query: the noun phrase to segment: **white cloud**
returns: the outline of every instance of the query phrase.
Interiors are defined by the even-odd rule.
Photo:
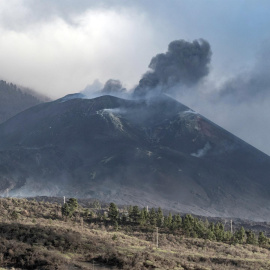
[[[49,21],[44,21],[25,27],[24,31],[17,31],[1,26],[0,31],[0,67],[2,71],[0,75],[3,79],[34,88],[43,93],[54,97],[58,97],[68,93],[80,90],[97,78],[104,82],[111,77],[126,82],[126,86],[131,87],[138,81],[149,61],[152,54],[151,47],[154,38],[152,29],[144,14],[140,14],[135,10],[122,9],[121,11],[94,9],[72,16],[72,23],[67,22],[58,16]]]

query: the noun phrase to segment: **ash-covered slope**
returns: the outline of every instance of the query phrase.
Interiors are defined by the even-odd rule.
[[[152,99],[143,100],[126,100],[110,96],[103,96],[93,99],[85,99],[69,97],[36,106],[21,113],[4,123],[0,127],[0,189],[2,195],[32,196],[37,195],[92,197],[107,201],[114,201],[118,203],[158,206],[179,211],[208,215],[231,216],[255,219],[269,219],[270,208],[268,204],[270,197],[270,157],[239,139],[183,105],[163,94]]]

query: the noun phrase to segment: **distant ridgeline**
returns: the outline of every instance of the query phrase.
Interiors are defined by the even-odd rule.
[[[36,93],[28,89],[21,88],[11,83],[7,83],[6,81],[0,80],[0,123],[1,123],[7,120],[18,113],[26,109],[36,105],[45,101],[46,99],[47,98],[42,98],[34,95]]]

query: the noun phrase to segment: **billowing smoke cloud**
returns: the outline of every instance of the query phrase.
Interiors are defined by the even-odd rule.
[[[81,93],[87,97],[91,98],[94,95],[103,88],[103,84],[97,79],[90,85],[87,85],[84,90],[81,91]]]
[[[103,85],[100,81],[96,79],[91,85],[87,85],[85,89],[80,92],[87,98],[93,98],[104,95],[112,95],[118,97],[126,98],[130,96],[129,95],[127,91],[123,86],[120,80],[110,79]]]
[[[148,92],[153,90],[158,91],[165,92],[172,87],[178,84],[189,86],[197,83],[198,81],[209,73],[209,65],[211,58],[211,49],[209,43],[202,39],[189,42],[182,40],[175,40],[169,44],[167,52],[159,54],[153,57],[149,65],[150,71],[146,72],[135,89],[135,95],[144,95]]]
[[[103,89],[101,91],[102,94],[111,94],[113,95],[122,94],[126,92],[126,90],[127,89],[123,88],[122,84],[119,80],[109,79],[105,84]]]
[[[192,42],[188,42],[183,40],[177,40],[173,41],[169,44],[167,52],[159,54],[152,58],[149,67],[152,70],[145,73],[134,90],[134,97],[149,97],[158,95],[161,93],[169,93],[175,95],[179,93],[187,88],[191,89],[195,89],[194,86],[198,85],[198,82],[209,73],[209,65],[212,53],[209,43],[203,39],[199,39]],[[102,88],[99,82],[95,82],[81,92],[89,98],[106,94],[126,98],[130,98],[130,93],[133,91],[127,91],[119,80],[109,79]]]

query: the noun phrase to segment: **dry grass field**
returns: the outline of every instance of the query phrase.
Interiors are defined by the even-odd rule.
[[[73,218],[63,219],[61,212],[61,205],[56,203],[40,202],[33,200],[6,198],[0,200],[0,266],[4,269],[50,269],[93,269],[92,262],[115,266],[120,269],[162,269],[187,270],[226,269],[231,270],[236,269],[263,270],[270,269],[270,248],[264,248],[254,245],[230,244],[195,238],[187,238],[181,235],[159,232],[159,246],[156,248],[156,230],[146,232],[137,228],[125,228],[120,226],[116,227],[107,222],[86,218],[85,213],[86,209],[79,207]]]

